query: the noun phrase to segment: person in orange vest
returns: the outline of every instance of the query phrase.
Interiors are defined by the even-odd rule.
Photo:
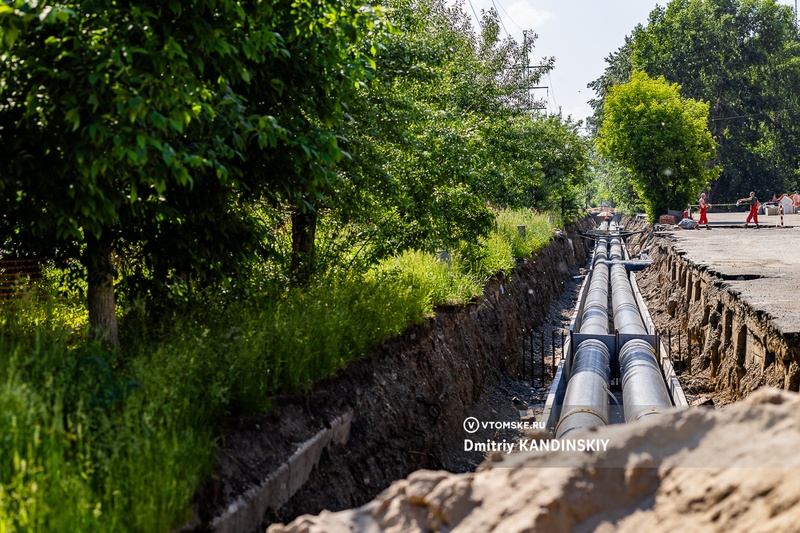
[[[706,201],[706,194],[702,192],[698,202],[700,216],[698,226],[704,224],[705,224],[706,229],[709,229],[707,214],[707,208],[712,205]]]
[[[750,210],[748,216],[746,220],[745,226],[746,228],[752,219],[757,227],[755,228],[760,228],[758,221],[758,210],[759,204],[758,200],[753,191],[751,191],[749,197],[737,200],[737,204],[746,203],[750,206]]]

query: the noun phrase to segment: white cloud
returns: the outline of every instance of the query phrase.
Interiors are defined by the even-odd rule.
[[[518,1],[508,6],[504,5],[502,6],[505,10],[513,23],[525,29],[531,29],[536,30],[544,26],[547,22],[555,17],[555,13],[535,8],[529,1]],[[501,15],[505,15],[501,10]]]

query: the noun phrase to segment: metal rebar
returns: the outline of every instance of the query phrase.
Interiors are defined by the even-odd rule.
[[[525,332],[525,328],[522,328],[522,360],[521,379],[524,381],[526,374],[525,369],[526,371],[525,356]],[[533,386],[533,384],[530,385]]]
[[[531,362],[530,369],[530,375],[531,385],[533,388],[535,381],[535,374],[534,370],[535,366],[534,361],[535,361],[534,352],[534,332],[532,328],[529,331],[529,349]],[[542,386],[544,386],[544,382],[542,380]]]
[[[541,374],[542,386],[544,386],[545,380],[545,336],[544,331],[542,328],[541,335]]]

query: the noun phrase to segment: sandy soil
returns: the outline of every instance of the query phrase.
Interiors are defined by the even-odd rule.
[[[800,395],[764,388],[741,403],[720,411],[698,408],[672,411],[657,418],[624,425],[609,426],[579,436],[608,441],[607,449],[593,453],[543,452],[493,456],[477,473],[455,475],[440,471],[419,471],[395,483],[372,502],[353,510],[300,517],[287,526],[272,525],[268,533],[363,532],[416,532],[445,531],[460,532],[583,531],[618,532],[665,531],[722,532],[797,531],[800,497],[800,456],[796,453],[800,443]]]

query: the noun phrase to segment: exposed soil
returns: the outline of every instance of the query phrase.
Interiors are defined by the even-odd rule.
[[[567,334],[585,270],[581,268],[564,280],[562,291],[553,301],[543,321],[523,332],[524,339],[520,356],[525,358],[525,371],[515,376],[501,374],[498,379],[485,387],[477,403],[467,410],[464,417],[473,417],[480,421],[515,422],[527,419],[538,420],[544,408],[553,374],[552,355],[555,347],[556,365],[561,360],[562,333]],[[474,471],[492,452],[464,451],[463,438],[452,442],[443,452],[442,469],[456,473]],[[498,431],[490,428],[481,428],[470,437],[477,442],[487,440],[515,442],[526,436],[521,429],[505,428]],[[544,368],[542,368],[542,348],[544,348]],[[534,362],[533,371],[530,364],[532,357]]]
[[[442,471],[418,471],[397,482],[371,502],[359,508],[316,516],[301,516],[288,526],[272,525],[267,533],[312,533],[378,531],[389,533],[466,532],[605,532],[679,531],[710,532],[797,531],[800,463],[796,450],[800,444],[800,419],[796,416],[800,395],[765,388],[746,400],[721,411],[707,409],[687,409],[670,411],[656,418],[602,427],[581,436],[607,441],[607,448],[591,453],[525,452],[495,455],[474,473],[452,474]]]
[[[511,279],[498,279],[488,285],[481,300],[469,306],[437,310],[436,316],[375,348],[370,356],[349,366],[334,377],[317,384],[307,396],[276,398],[274,410],[263,416],[241,421],[226,437],[220,449],[215,473],[197,495],[195,531],[207,530],[212,519],[277,469],[301,444],[345,412],[354,413],[348,443],[329,445],[307,483],[279,509],[269,509],[259,529],[273,522],[288,522],[300,514],[349,508],[363,504],[398,479],[422,468],[448,468],[454,471],[472,470],[484,457],[457,453],[456,443],[461,442],[463,421],[467,413],[489,420],[513,420],[521,415],[511,401],[514,396],[536,408],[542,406],[549,376],[541,383],[540,332],[565,327],[573,305],[580,269],[586,261],[585,243],[578,234],[592,226],[587,220],[556,235],[551,245],[533,258],[519,262]],[[521,376],[524,354],[526,375],[530,372],[530,339],[539,335],[534,355],[536,386],[508,376]],[[552,340],[545,342],[548,355]],[[544,322],[556,310],[551,322]]]
[[[653,264],[638,276],[638,282],[654,322],[661,333],[664,344],[669,344],[681,384],[689,400],[698,403],[711,402],[715,405],[726,405],[745,397],[758,388],[768,386],[797,391],[800,384],[800,344],[796,335],[782,333],[764,310],[754,308],[720,275],[713,270],[690,262],[676,251],[668,234],[655,236],[643,246]]]
[[[718,276],[684,259],[655,228],[630,241],[629,249],[654,261],[650,267],[636,277],[652,317],[670,351],[688,398],[698,404],[730,405],[721,412],[705,409],[674,410],[648,420],[604,427],[578,435],[594,439],[607,439],[608,448],[599,452],[565,455],[542,453],[491,454],[477,470],[457,457],[456,464],[466,467],[465,474],[421,470],[397,482],[371,502],[353,510],[300,517],[287,526],[271,525],[269,533],[352,531],[420,532],[427,531],[616,531],[675,530],[708,531],[795,531],[800,493],[796,480],[800,467],[796,450],[800,443],[800,420],[796,415],[800,396],[765,387],[772,384],[795,392],[800,384],[797,335],[782,333],[764,310],[755,309]],[[484,387],[484,396],[468,413],[478,417],[513,420],[519,413],[508,397],[529,393],[527,402],[534,403],[545,390],[503,377]],[[553,322],[538,327],[543,329],[563,327],[558,318],[560,308],[567,321],[575,302],[567,301],[568,289],[550,312]],[[514,438],[515,434],[485,435],[495,440]],[[634,220],[627,229],[650,228]]]

